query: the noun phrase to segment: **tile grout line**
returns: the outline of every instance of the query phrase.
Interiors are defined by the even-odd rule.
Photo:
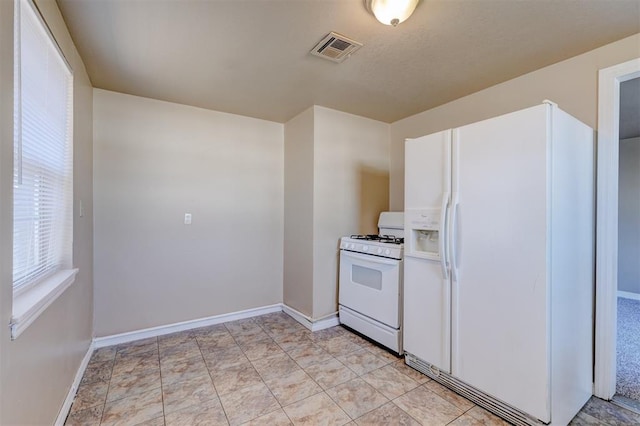
[[[450,421],[447,425],[450,425],[460,418],[466,415],[467,411],[468,412],[475,407],[475,405],[470,408],[466,410],[465,410],[459,415]]]
[[[266,382],[263,376],[256,370],[256,371],[261,378],[264,384],[267,389],[271,394],[282,411],[293,425],[293,422],[284,409],[283,405],[282,405],[269,386]],[[287,356],[289,356],[287,352],[283,350],[277,342],[273,338],[264,328],[261,324],[257,324],[272,340]],[[263,416],[259,416],[255,418],[248,421],[252,421]],[[255,369],[255,366],[253,366],[253,363],[250,359],[249,361]],[[295,361],[290,356],[289,358],[293,360],[295,364]],[[270,413],[276,412],[275,410]],[[271,414],[268,413],[264,415]]]
[[[360,375],[347,366],[344,366],[356,374],[356,378],[347,381],[336,385],[326,390],[325,389],[325,393],[329,390],[337,387],[347,383],[353,380],[360,379],[362,380],[376,392],[383,396],[387,401],[380,406],[371,409],[357,417],[353,419],[345,410],[345,414],[354,422],[357,418],[360,418],[369,413],[373,411],[390,402],[391,400],[363,379],[362,379],[362,375]],[[333,398],[327,392],[327,396],[333,401],[342,409],[338,401]],[[383,366],[371,371],[374,371],[384,367]],[[339,362],[341,361],[335,359]]]
[[[313,379],[305,370],[302,366],[300,366],[296,360],[292,358],[290,354],[272,337],[272,338],[276,344],[296,365],[313,383],[317,386],[320,391],[314,394],[288,404],[286,406],[288,406],[292,405],[309,398],[317,395],[321,393],[325,393],[325,392],[322,386]],[[289,416],[284,409],[285,406],[281,406],[283,405],[281,404],[280,404],[283,411],[293,425],[293,421]],[[313,340],[307,338],[313,345]],[[267,384],[267,387],[271,390]]]
[[[394,403],[394,399],[388,398],[377,389],[365,381],[366,383],[388,400],[385,403],[366,412],[356,418],[353,418],[345,412],[345,413],[352,421],[356,422],[357,419],[361,418],[387,404],[391,403],[411,418],[419,423],[415,418]],[[336,357],[332,355],[333,358],[354,373],[358,378],[362,379],[363,376],[377,370],[384,368],[393,364],[392,360],[379,367],[370,371],[360,374],[347,365]],[[361,346],[361,349],[355,350],[344,355],[345,356],[356,352],[360,350],[363,350],[377,358],[387,362],[387,360],[380,357],[372,351],[370,351],[367,347]],[[327,392],[329,390],[341,385],[339,384],[323,391],[331,400],[335,402],[344,413],[344,411],[337,401],[332,398]],[[397,399],[410,391],[407,391],[395,398]],[[423,385],[418,384],[417,388]],[[399,373],[404,375],[401,371]],[[360,346],[358,342],[356,344]],[[343,384],[349,381],[342,383]]]
[[[215,392],[221,407],[226,420],[229,425],[231,424],[229,417],[226,411],[222,402],[221,396],[216,386],[210,370],[206,362],[200,342],[196,336],[194,338],[198,347],[202,359]],[[225,325],[225,329],[228,331]],[[234,341],[235,343],[235,338]]]
[[[324,393],[330,400],[331,398],[320,384],[314,380],[314,378],[310,376],[300,364],[294,359],[289,354],[289,352],[285,351],[283,347],[279,343],[275,341],[271,335],[270,336],[271,338],[276,345],[291,359],[310,380],[321,390],[318,392],[301,399],[293,402],[284,406],[278,400],[269,387],[270,386],[265,383],[265,384],[269,390],[280,406],[280,408],[291,424],[294,424],[293,419],[291,419],[283,407],[287,407],[291,405],[296,404],[300,402],[313,397],[322,393]],[[346,412],[345,415],[351,420],[349,421],[353,421],[353,419]],[[315,344],[310,338],[309,341],[313,344]],[[342,407],[338,406],[343,412]],[[266,330],[264,331],[268,334],[269,334]]]
[[[303,399],[303,400],[322,393],[330,400],[334,402],[339,409],[346,415],[350,422],[355,421],[355,419],[350,416],[339,404],[339,403],[332,398],[327,392],[328,389],[324,389],[320,384],[315,381],[303,368],[303,370],[318,386],[322,391],[315,394]],[[339,360],[338,361],[337,357],[327,351],[326,349],[319,345],[316,345],[326,352],[331,356],[331,360],[334,360],[345,367],[350,371],[351,371],[359,377],[357,373],[351,369]],[[339,383],[338,385],[328,388],[332,389],[340,385]],[[316,343],[308,339],[314,344]],[[339,335],[334,337],[340,337]],[[330,338],[326,340],[333,339]]]
[[[409,413],[396,404],[395,401],[396,400],[407,394],[409,391],[389,401],[395,406],[408,416],[419,424],[421,423],[419,420],[414,417]],[[421,386],[417,386],[419,387],[413,388],[416,389]]]
[[[117,348],[116,346],[114,355],[111,366],[111,372],[109,376],[109,379],[107,383],[107,391],[105,394],[104,401],[102,405],[102,411],[100,416],[99,425],[101,425],[103,420],[106,407],[106,401],[112,377],[113,377],[113,371],[115,363],[115,360],[117,356]]]
[[[297,361],[291,357],[291,356],[271,335],[260,325],[263,329],[270,337],[277,346],[286,354],[288,358],[292,360],[296,365],[310,380],[314,382],[320,391],[314,394],[293,402],[284,406],[280,402],[275,396],[266,382],[265,384],[274,397],[281,407],[281,409],[285,415],[289,420],[291,424],[295,424],[284,408],[300,402],[320,394],[323,393],[331,399],[326,393],[322,386],[321,386],[305,371],[303,367],[299,365]],[[315,344],[311,339],[308,339],[310,343]],[[346,416],[351,420],[350,416]]]
[[[118,352],[117,346],[116,345],[114,356],[112,362],[111,368],[111,372],[107,386],[107,391],[105,394],[100,421],[98,425],[102,425],[103,420],[105,415],[107,399],[109,391],[111,385],[111,381],[113,377],[113,372]]]
[[[159,339],[160,338],[156,337],[156,344],[158,352],[158,366],[160,377],[160,393],[161,397],[162,409],[163,424],[166,426],[166,415],[165,410],[164,395],[163,386],[162,371],[160,355],[160,350]]]
[[[317,395],[323,393],[331,400],[337,403],[336,401],[332,399],[322,387],[312,378],[308,374],[290,355],[287,351],[286,351],[280,345],[266,329],[261,324],[256,322],[260,329],[266,333],[271,341],[276,344],[280,350],[282,350],[284,354],[286,354],[288,359],[294,361],[298,367],[302,371],[317,385],[320,390],[318,393],[309,396],[309,397]],[[336,356],[329,354],[332,360],[336,360],[340,364],[347,368],[355,374],[357,378],[361,378],[362,376],[342,362],[343,361],[338,360]],[[275,399],[281,409],[283,409],[282,403],[280,403],[264,380],[264,378],[259,372],[258,374],[262,381]],[[363,350],[377,358],[382,360],[383,359],[379,357],[374,353],[370,351],[365,347],[361,346],[357,343],[356,343],[360,348],[349,353],[349,354],[361,350]],[[204,362],[204,358],[202,353],[202,349],[196,336],[195,340],[200,350],[200,355]],[[240,345],[239,344],[235,337],[231,334],[229,329],[227,327],[227,331],[231,335],[236,345]],[[255,371],[254,361],[250,361],[250,363]],[[349,419],[354,420],[354,419],[345,412],[345,414]],[[388,365],[392,362],[389,362],[384,365],[378,368],[382,368]],[[308,341],[312,344],[316,344],[310,339]],[[339,409],[344,412],[344,410],[338,405]],[[224,407],[222,407],[224,412],[226,417],[226,411],[224,411]],[[369,410],[367,413],[373,411],[374,410]],[[391,401],[388,398],[387,403]],[[300,401],[296,401],[291,404],[293,404]],[[287,416],[288,419],[291,420],[288,415]],[[213,384],[215,390],[215,384]],[[337,337],[342,337],[340,336],[334,336]],[[330,338],[326,340],[333,339]],[[324,348],[322,349],[326,352]],[[216,393],[218,392],[216,388]],[[364,416],[366,413],[363,413]],[[307,398],[303,398],[303,400]],[[158,342],[159,345],[159,339]],[[265,414],[271,414],[267,413]],[[206,367],[206,362],[205,365]],[[209,372],[208,368],[207,369]],[[340,384],[336,385],[337,386]],[[227,419],[228,421],[228,416]],[[286,411],[285,414],[286,415]]]

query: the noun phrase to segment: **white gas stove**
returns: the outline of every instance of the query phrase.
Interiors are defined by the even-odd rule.
[[[388,235],[352,235],[349,237],[341,237],[340,249],[360,253],[395,259],[402,259],[403,253],[403,246],[404,238]]]
[[[402,355],[402,266],[404,234],[404,216],[402,212],[382,212],[378,224],[380,235],[353,235],[341,238],[340,247],[339,314],[341,323],[357,331],[397,353]]]

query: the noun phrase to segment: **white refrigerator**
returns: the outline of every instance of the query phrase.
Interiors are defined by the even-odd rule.
[[[541,105],[405,142],[404,346],[408,364],[516,424],[540,423],[567,424],[592,394],[592,338],[594,270],[594,131],[547,101]]]

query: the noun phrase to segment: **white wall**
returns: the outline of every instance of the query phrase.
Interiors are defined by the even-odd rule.
[[[285,264],[284,303],[316,321],[337,311],[338,283],[338,257],[340,237],[356,233],[377,233],[377,220],[380,212],[388,210],[389,166],[389,124],[322,107],[314,106],[300,114],[285,124]]]
[[[95,334],[103,336],[273,304],[282,302],[283,262],[283,124],[94,89],[95,285]],[[192,225],[182,224],[186,212],[192,213]]]
[[[380,212],[388,210],[389,202],[389,124],[326,108],[315,106],[314,111],[314,204],[313,241],[314,253],[313,274],[314,280],[313,303],[313,318],[320,318],[337,311],[338,283],[338,263],[339,237],[355,233],[377,233],[377,220]]]
[[[635,58],[640,57],[640,33],[580,55],[497,85],[438,107],[395,122],[391,126],[390,206],[392,210],[402,210],[404,203],[404,139],[422,136],[442,130],[467,124],[541,103],[545,98],[557,103],[561,108],[595,129],[597,124],[597,88],[598,70]]]
[[[619,199],[618,222],[618,290],[633,293],[640,294],[640,137],[621,140],[619,150]]]
[[[0,325],[0,425],[49,425],[54,423],[92,338],[93,288],[92,158],[92,88],[84,67],[54,0],[36,0],[37,5],[74,71],[74,201],[76,207],[74,217],[74,264],[79,270],[75,283],[62,295],[15,340],[11,342],[8,327],[12,310],[12,217],[11,192],[12,186],[13,110],[13,1],[0,1],[0,94],[0,220]],[[77,207],[81,199],[85,210],[84,218],[79,217]]]
[[[313,311],[313,234],[314,140],[313,136],[314,122],[314,108],[311,107],[286,123],[284,133],[285,158],[284,211],[284,267],[283,300],[286,305],[311,318]]]

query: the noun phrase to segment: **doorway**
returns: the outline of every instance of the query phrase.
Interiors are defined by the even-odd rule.
[[[617,375],[617,350],[618,288],[618,263],[619,195],[620,107],[620,89],[622,83],[640,77],[640,58],[599,71],[598,112],[598,160],[597,197],[596,296],[594,396],[610,401],[616,393]]]
[[[618,250],[617,321],[616,375],[616,391],[613,400],[640,412],[640,77],[621,82],[620,89],[618,202]]]

